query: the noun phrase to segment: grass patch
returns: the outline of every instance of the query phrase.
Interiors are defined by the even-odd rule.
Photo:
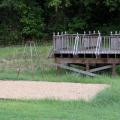
[[[66,101],[46,100],[26,100],[28,101],[22,100],[0,100],[0,119],[3,120],[22,120],[20,119],[29,120],[116,120],[120,118],[119,110],[120,106],[120,95],[119,97],[120,91],[120,82],[118,79],[108,80],[111,81],[111,87],[103,91],[97,95],[94,99],[89,102],[79,101]],[[98,78],[101,79],[102,81],[102,78]]]
[[[120,80],[119,82],[120,77],[115,77],[115,78],[108,76],[105,75],[93,78],[91,77],[83,77],[75,73],[70,72],[63,70],[60,73],[56,72],[55,68],[51,68],[43,65],[43,63],[48,64],[53,61],[49,59],[47,59],[48,52],[51,46],[48,45],[48,46],[41,47],[43,46],[36,47],[39,52],[39,59],[34,59],[34,65],[37,65],[37,69],[35,69],[34,74],[34,80],[39,81],[44,81],[67,82],[71,82],[92,83],[106,83],[110,85],[111,85],[111,87],[103,91],[97,95],[94,99],[89,102],[79,101],[66,101],[44,100],[31,100],[27,101],[13,100],[0,100],[0,120],[119,120],[120,116],[119,112],[120,104]],[[6,47],[7,48],[0,48],[0,79],[7,80],[17,80],[17,69],[22,62],[22,70],[19,76],[18,80],[33,80],[32,78],[32,74],[30,66],[30,64],[26,64],[26,62],[24,61],[14,61],[14,59],[21,59],[24,48],[25,47],[14,47],[10,48]],[[29,57],[28,53],[27,55],[26,53],[27,58]],[[28,63],[31,61],[27,61]]]
[[[111,84],[113,80],[113,77],[102,75],[103,76],[93,77],[80,76],[79,74],[70,72],[63,72],[59,73],[55,70],[54,69],[50,70],[42,71],[40,70],[39,72],[39,70],[34,73],[34,76],[31,71],[23,72],[20,73],[19,77],[17,77],[17,71],[11,71],[9,70],[8,72],[8,70],[4,72],[2,69],[0,72],[0,79],[3,80],[21,80],[42,81],[57,82],[68,82],[83,83],[104,83]],[[115,77],[114,79],[118,80],[120,79],[119,77]]]
[[[104,99],[99,101],[99,96],[96,100],[90,103],[85,102],[81,101],[58,101],[50,100],[32,101],[24,101],[6,100],[1,100],[0,103],[0,119],[5,120],[22,120],[20,119],[29,120],[74,120],[114,120],[119,119],[120,115],[119,113],[120,103],[119,101],[114,101],[114,99],[109,101],[112,101],[112,103],[106,100],[105,102]],[[106,97],[108,97],[107,95]]]
[[[31,63],[31,58],[30,47],[26,47],[25,52],[25,54],[24,51],[25,46],[16,46],[10,47],[0,48],[0,79],[3,80],[30,80],[41,81],[45,81],[66,82],[75,82],[94,83],[109,83],[112,81],[112,77],[108,76],[109,75],[104,75],[101,77],[92,78],[90,77],[84,77],[81,75],[69,71],[63,70],[59,72],[57,72],[55,68],[45,65],[53,62],[53,60],[47,58],[50,50],[51,48],[52,47],[48,44],[49,45],[44,45],[36,46],[36,49],[32,48],[33,52],[32,54],[33,54],[32,65]],[[21,71],[20,72],[19,77],[17,76],[19,67]],[[34,69],[32,73],[32,66],[33,64]],[[117,79],[119,79],[119,77],[114,78]],[[22,54],[24,53],[24,55]]]

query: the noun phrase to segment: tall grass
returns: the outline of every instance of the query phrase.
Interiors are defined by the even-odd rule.
[[[32,80],[41,81],[45,81],[68,82],[78,82],[95,83],[107,83],[113,80],[112,79],[109,75],[103,75],[100,77],[93,78],[89,77],[85,77],[76,73],[70,72],[71,71],[62,70],[58,72],[55,67],[51,66],[50,68],[49,63],[51,63],[55,61],[52,59],[48,59],[48,55],[51,48],[52,48],[51,45],[47,44],[49,45],[42,45],[36,46],[36,50],[34,49],[34,45],[32,49],[33,54],[32,61],[31,60],[30,46],[25,49],[25,54],[24,51],[25,46],[13,46],[2,48],[0,48],[0,79],[12,80]],[[20,70],[20,73],[18,77],[18,74],[18,70]],[[119,77],[116,77],[116,79],[119,79]],[[33,70],[32,72],[32,68],[33,66]],[[102,78],[104,79],[101,79]]]

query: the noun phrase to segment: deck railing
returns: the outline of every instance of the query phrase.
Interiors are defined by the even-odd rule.
[[[64,33],[59,34],[59,32],[56,36],[54,33],[53,37],[54,51],[56,53],[67,53],[78,54],[82,53],[87,54],[98,54],[96,55],[103,54],[120,54],[120,33],[111,34],[107,36],[102,36],[98,30],[98,33],[93,33],[85,34],[87,33],[81,34],[69,34],[65,33],[63,34]]]

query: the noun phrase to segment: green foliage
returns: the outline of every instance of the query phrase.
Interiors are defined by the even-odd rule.
[[[105,0],[105,4],[110,8],[110,11],[116,11],[116,10],[120,11],[120,0]]]
[[[57,6],[59,6],[60,5],[62,1],[60,0],[52,0],[48,3],[50,7]]]
[[[11,36],[11,41],[15,40],[16,41],[20,41],[19,38],[22,39],[22,37],[29,37],[39,39],[42,37],[48,36],[50,38],[52,37],[50,36],[52,32],[58,32],[65,31],[65,30],[69,32],[81,32],[85,30],[96,30],[98,29],[106,33],[110,32],[108,31],[120,30],[120,22],[119,24],[120,18],[120,13],[119,15],[120,7],[120,1],[118,0],[66,0],[36,0],[18,0],[20,1],[14,0],[0,0],[0,29],[4,28],[4,29],[7,34],[7,36]],[[1,36],[4,36],[3,32]]]
[[[18,40],[17,41],[19,40],[14,38],[19,38],[18,33],[17,35],[18,30],[21,34],[21,36],[25,37],[27,36],[31,37],[40,38],[43,34],[43,29],[44,25],[43,21],[42,12],[41,6],[40,8],[37,3],[34,0],[32,3],[30,2],[27,3],[27,2],[23,0],[19,1],[13,0],[6,0],[8,1],[3,0],[1,4],[0,5],[0,9],[4,11],[3,13],[5,12],[7,14],[6,12],[11,13],[11,15],[12,15],[16,18],[18,19],[13,19],[12,17],[7,15],[5,18],[5,16],[1,16],[5,19],[3,20],[2,18],[1,21],[2,26],[4,26],[6,30],[6,32],[8,32],[6,28],[11,28],[10,33],[9,31],[9,35],[14,34],[12,39]],[[14,25],[14,32],[15,33],[11,32],[13,28]],[[17,26],[20,26],[18,29]],[[9,22],[6,21],[10,20],[9,21]],[[8,27],[11,26],[13,27]]]
[[[77,17],[73,18],[73,19],[71,23],[69,23],[68,28],[69,26],[69,31],[72,32],[79,32],[81,30],[85,30],[88,26],[87,22],[85,20],[78,17]]]
[[[120,65],[119,65],[116,70],[119,75],[120,75]]]
[[[63,0],[65,1],[61,0],[51,0],[48,2],[48,6],[51,7],[58,7],[62,5],[64,2],[64,6],[69,7],[67,6],[71,5],[70,1],[68,0]]]
[[[30,36],[34,37],[39,38],[41,37],[44,25],[43,22],[43,18],[41,17],[42,15],[42,9],[38,7],[32,6],[34,7],[28,6],[25,4],[20,4],[18,7],[20,13],[21,19],[20,17],[20,21],[22,28],[22,34],[26,36]]]

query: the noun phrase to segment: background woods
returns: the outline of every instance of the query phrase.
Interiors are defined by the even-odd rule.
[[[51,37],[52,32],[55,32],[60,31],[58,32],[65,31],[65,30],[72,33],[77,32],[82,32],[85,30],[89,31],[90,30],[98,30],[98,29],[105,33],[109,33],[112,30],[120,30],[120,13],[119,15],[120,9],[120,1],[118,0],[18,0],[0,0],[0,39],[2,44],[6,44],[15,42],[19,43],[24,37],[24,39],[29,38],[40,40],[49,40]]]

